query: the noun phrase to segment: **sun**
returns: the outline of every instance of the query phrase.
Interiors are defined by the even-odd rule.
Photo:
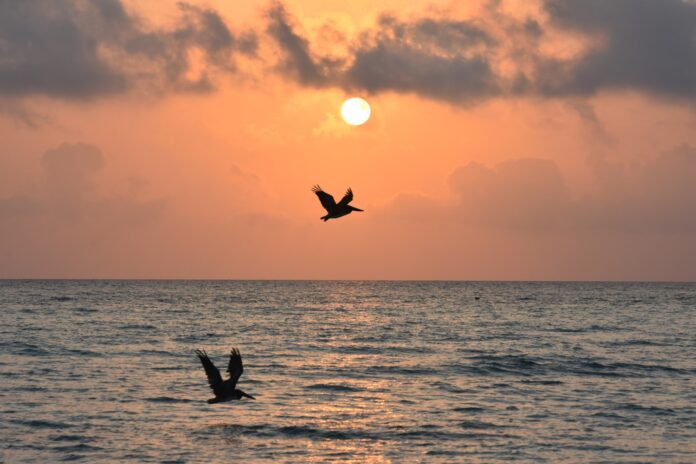
[[[371,112],[370,106],[366,100],[358,97],[353,97],[344,102],[341,108],[341,114],[344,120],[350,125],[357,126],[364,124],[370,118]]]

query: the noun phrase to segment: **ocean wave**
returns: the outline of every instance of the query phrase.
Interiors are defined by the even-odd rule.
[[[51,354],[51,352],[44,347],[26,342],[18,341],[19,342],[7,343],[0,343],[0,349],[7,350],[12,354],[17,355],[38,356]]]
[[[306,389],[317,390],[322,390],[340,392],[359,392],[364,390],[362,389],[353,387],[345,385],[337,384],[326,384],[320,383],[305,387]]]
[[[360,369],[367,373],[374,372],[378,372],[383,375],[388,374],[411,376],[426,375],[432,375],[434,369],[428,368],[423,368],[408,366],[380,365],[374,365]]]
[[[564,383],[563,381],[557,380],[545,380],[543,379],[539,380],[529,379],[528,379],[521,380],[522,383],[534,385],[563,385]]]
[[[500,429],[509,427],[488,422],[478,421],[474,421],[468,420],[470,421],[464,421],[459,424],[460,427],[466,429]]]
[[[160,396],[158,397],[154,397],[148,398],[145,400],[151,402],[164,403],[189,403],[194,402],[194,400],[183,398],[177,398],[165,396]]]
[[[363,439],[374,439],[375,437],[373,433],[357,430],[343,430],[316,428],[309,426],[298,426],[294,425],[277,428],[277,432],[281,434],[294,437],[304,437],[316,439],[340,440]]]
[[[580,360],[565,366],[567,372],[576,374],[591,375],[626,377],[647,376],[657,372],[665,374],[676,375],[685,375],[695,372],[692,370],[682,369],[664,365],[645,364],[620,362],[601,362],[594,360]]]
[[[236,424],[217,424],[212,426],[213,430],[221,431],[226,434],[233,435],[250,435],[267,438],[282,436],[289,438],[305,438],[315,440],[368,440],[393,441],[397,442],[406,439],[423,439],[456,440],[462,438],[476,438],[484,436],[492,436],[490,432],[508,427],[481,421],[465,421],[460,423],[461,428],[477,431],[459,432],[433,424],[428,424],[412,427],[405,427],[401,426],[384,428],[379,431],[373,431],[361,429],[350,429],[326,428],[313,425],[292,425],[276,427],[266,424],[253,426]]]
[[[192,335],[194,334],[189,335],[177,336],[173,338],[174,341],[184,343],[190,343],[203,342],[210,341],[211,338],[219,338],[223,337],[223,335],[211,332],[203,334],[197,335]]]
[[[33,428],[53,428],[57,429],[70,428],[74,425],[63,422],[59,422],[47,420],[39,419],[28,419],[26,420],[16,420],[10,421],[16,424],[25,426]]]
[[[462,455],[462,452],[458,451],[448,450],[441,450],[433,449],[435,450],[430,450],[426,452],[426,455],[431,456],[441,456],[454,457]]]
[[[265,462],[390,461],[399,462],[546,462],[690,461],[696,435],[693,348],[693,307],[675,300],[678,292],[696,295],[694,284],[663,291],[654,286],[536,284],[286,283],[127,283],[50,282],[29,284],[0,282],[0,376],[6,403],[0,410],[0,455],[14,462],[73,460],[153,462]],[[245,372],[239,386],[260,399],[207,406],[206,375],[192,350],[207,346],[223,378],[227,378],[227,352],[232,345],[242,348]],[[653,303],[627,308],[623,301],[660,291]],[[263,304],[243,306],[236,294],[257,297]],[[380,295],[372,306],[362,304],[363,294]],[[76,301],[52,302],[53,295],[76,296]],[[223,305],[213,303],[219,293],[232,303]],[[537,300],[521,304],[516,297],[533,297]],[[613,449],[592,450],[593,444],[608,445]],[[177,303],[161,305],[157,298]],[[484,301],[472,303],[474,293]]]
[[[49,437],[50,441],[55,441],[59,442],[66,441],[91,441],[91,439],[82,435],[68,434],[61,434]]]
[[[473,414],[481,413],[487,411],[487,408],[478,407],[474,406],[464,406],[462,407],[457,407],[452,409],[453,411],[466,413]]]
[[[71,348],[65,348],[61,351],[69,355],[75,355],[87,357],[101,357],[105,355],[103,353],[94,351],[81,349]]]
[[[428,430],[421,427],[416,427],[407,431],[396,433],[388,433],[382,434],[382,439],[390,439],[399,441],[405,439],[430,440],[446,441],[449,440],[455,441],[465,439],[472,439],[476,440],[486,438],[494,437],[498,439],[503,438],[513,438],[516,436],[509,434],[500,432],[493,429],[480,429],[472,428],[473,431],[457,432],[440,428],[433,430]]]
[[[63,453],[71,453],[88,452],[99,451],[103,449],[103,448],[85,443],[77,443],[79,444],[60,446],[54,446],[50,448],[54,451],[57,451]],[[70,455],[61,460],[63,461],[70,460],[77,460],[79,457],[76,456],[70,459]]]
[[[125,324],[117,327],[118,329],[125,330],[153,330],[157,329],[157,327],[153,325],[149,324]]]
[[[629,340],[624,340],[612,341],[604,343],[607,346],[614,346],[618,347],[631,346],[665,346],[669,344],[665,343],[662,343],[655,340],[637,339],[633,339]]]
[[[639,404],[633,403],[623,403],[616,406],[620,409],[630,411],[634,411],[656,415],[663,416],[667,416],[676,415],[676,410],[669,408],[662,408],[654,406],[644,406]]]
[[[466,364],[451,364],[444,367],[453,371],[472,375],[513,375],[525,377],[544,375],[586,375],[616,377],[629,377],[644,376],[659,373],[674,375],[685,375],[694,374],[696,370],[683,369],[665,365],[622,362],[615,362],[590,358],[554,358],[532,357],[524,355],[478,355],[464,358],[470,362]],[[527,380],[528,383],[538,382],[549,385],[556,384],[557,380],[540,379],[540,380]]]
[[[456,372],[477,375],[513,375],[528,376],[544,372],[545,369],[541,366],[540,361],[523,355],[478,355],[464,358],[471,362],[468,364],[457,364],[446,366]]]
[[[98,310],[93,308],[79,307],[81,308],[75,308],[73,311],[76,313],[85,314],[94,313],[98,312]]]

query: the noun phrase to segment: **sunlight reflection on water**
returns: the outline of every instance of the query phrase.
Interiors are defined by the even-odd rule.
[[[695,391],[696,363],[691,355],[696,347],[696,285],[683,284],[614,284],[391,282],[78,282],[0,282],[0,438],[0,460],[45,462],[60,459],[94,461],[271,462],[503,462],[512,459],[531,462],[628,461],[696,462]],[[193,349],[206,348],[214,362],[223,368],[230,346],[240,347],[246,368],[239,386],[258,400],[210,406],[204,402],[211,394]]]

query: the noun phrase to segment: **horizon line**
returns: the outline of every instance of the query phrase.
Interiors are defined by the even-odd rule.
[[[696,280],[630,280],[612,279],[604,280],[590,279],[586,280],[580,279],[575,280],[541,279],[536,280],[520,279],[486,279],[482,280],[472,279],[363,279],[299,278],[295,279],[289,278],[136,278],[101,278],[70,277],[50,278],[32,277],[26,278],[2,277],[0,282],[21,281],[95,281],[104,282],[108,281],[155,282],[396,282],[434,282],[469,283],[615,283],[696,284]]]

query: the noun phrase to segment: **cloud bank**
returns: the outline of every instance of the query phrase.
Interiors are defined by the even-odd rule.
[[[371,93],[388,92],[410,93],[455,104],[468,103],[488,98],[529,96],[547,98],[587,96],[606,91],[634,91],[661,97],[694,99],[696,91],[696,3],[680,0],[546,0],[541,5],[542,14],[537,16],[513,16],[505,12],[499,1],[489,2],[480,15],[456,21],[449,16],[405,18],[384,14],[373,28],[361,32],[343,57],[330,59],[312,51],[313,45],[310,40],[302,36],[282,5],[277,4],[268,11],[271,35],[283,52],[284,60],[281,70],[287,78],[309,86],[334,86]],[[574,42],[578,52],[563,57],[548,51],[559,40]]]
[[[18,193],[8,197],[0,197],[0,222],[18,227],[31,227],[46,220],[64,224],[74,224],[103,223],[119,229],[141,223],[155,220],[165,204],[160,200],[150,200],[141,198],[139,194],[128,189],[121,193],[105,192],[100,188],[99,175],[107,163],[98,147],[82,143],[65,143],[46,151],[40,159],[40,176],[33,187],[34,192],[30,195]]]
[[[328,44],[308,33],[281,2],[272,3],[263,16],[263,25],[250,27],[245,33],[233,31],[215,8],[180,2],[178,19],[166,27],[156,27],[126,8],[121,0],[38,0],[26,1],[0,0],[0,98],[40,95],[69,99],[83,99],[117,94],[144,87],[152,91],[211,91],[216,87],[216,75],[253,73],[252,67],[269,69],[286,79],[308,87],[335,87],[373,94],[383,92],[409,93],[454,104],[468,104],[491,98],[527,96],[549,98],[588,96],[607,91],[634,91],[664,98],[693,100],[696,93],[696,3],[684,0],[539,0],[539,13],[510,14],[502,1],[486,1],[478,14],[459,19],[455,10],[409,17],[383,13],[373,25],[346,39],[341,54],[323,52]],[[570,55],[551,51],[560,40],[576,51]],[[259,53],[261,43],[276,49],[276,54]],[[239,56],[252,58],[239,65]]]
[[[68,99],[86,99],[117,94],[143,87],[155,92],[168,90],[187,91],[206,91],[214,88],[213,74],[220,72],[235,72],[235,56],[255,54],[257,38],[251,33],[241,34],[233,33],[216,10],[181,2],[177,21],[167,28],[156,28],[127,10],[120,0],[63,0],[58,2],[50,0],[36,0],[26,1],[0,0],[0,96],[13,97],[40,95]],[[195,51],[201,55],[197,62],[192,58]]]
[[[584,231],[601,233],[614,232],[634,234],[696,234],[696,184],[692,181],[696,175],[696,148],[684,144],[639,166],[612,165],[601,158],[592,161],[593,187],[583,194],[572,191],[556,163],[550,160],[530,158],[510,159],[490,168],[477,162],[471,162],[455,170],[449,177],[449,186],[454,200],[449,202],[424,196],[400,195],[384,211],[389,217],[407,221],[426,220],[453,225],[460,224],[481,228],[536,233],[543,231]]]

